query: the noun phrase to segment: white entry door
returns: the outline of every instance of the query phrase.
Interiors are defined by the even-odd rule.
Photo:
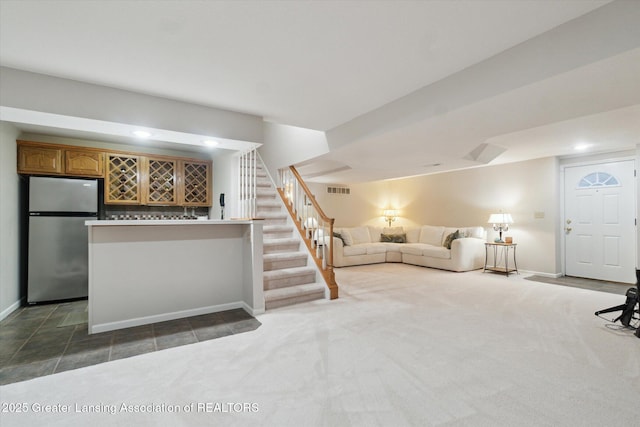
[[[564,171],[565,189],[565,214],[564,223],[566,275],[626,283],[635,283],[636,238],[635,213],[636,207],[634,165],[632,160],[582,166],[566,167]]]

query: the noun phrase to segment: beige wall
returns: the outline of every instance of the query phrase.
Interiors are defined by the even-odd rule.
[[[518,267],[523,270],[557,275],[561,270],[559,247],[556,237],[559,221],[559,166],[555,157],[504,165],[492,166],[410,178],[350,185],[351,195],[327,195],[326,185],[316,184],[309,185],[328,215],[336,219],[336,226],[352,226],[364,224],[381,226],[385,225],[380,212],[386,207],[398,208],[401,216],[392,225],[409,227],[425,224],[452,226],[483,225],[489,230],[489,241],[498,236],[486,222],[490,214],[503,210],[513,215],[514,223],[510,231],[505,234],[510,235],[518,245]],[[544,218],[535,218],[535,212],[544,214]]]
[[[312,158],[328,153],[328,144],[324,132],[298,127],[265,122],[263,127],[264,135],[264,143],[258,150],[259,153],[272,178],[278,182],[279,178],[278,171],[282,168],[287,168],[288,166],[300,163]]]
[[[19,132],[17,128],[10,123],[0,122],[0,320],[20,305],[19,257],[19,178],[16,171],[16,138]]]

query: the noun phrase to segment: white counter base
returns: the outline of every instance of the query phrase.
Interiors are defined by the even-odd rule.
[[[253,315],[264,313],[262,241],[262,221],[171,221],[86,221],[89,228],[89,287],[88,318],[89,334],[238,308],[242,308]]]

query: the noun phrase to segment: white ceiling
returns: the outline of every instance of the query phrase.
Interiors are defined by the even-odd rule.
[[[162,1],[0,1],[0,65],[261,116],[267,121],[333,132],[391,103],[609,3],[605,1],[490,0],[444,1]],[[608,61],[596,61],[572,72],[560,73],[430,117],[341,142],[322,158],[307,162],[308,173],[325,182],[352,182],[434,172],[424,165],[443,163],[434,170],[446,170],[479,165],[463,158],[482,142],[508,149],[495,162],[514,161],[549,155],[567,154],[578,134],[608,144],[598,150],[628,149],[639,143],[640,95],[633,88],[624,100],[616,99],[595,108],[561,108],[557,114],[547,108],[531,112],[535,102],[567,85],[589,89],[583,98],[564,92],[559,104],[592,101],[609,86],[595,80],[608,73],[626,82],[632,78],[623,70],[637,70],[639,52],[631,50]]]

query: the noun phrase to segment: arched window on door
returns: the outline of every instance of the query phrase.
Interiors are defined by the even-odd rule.
[[[583,189],[597,187],[606,187],[619,186],[620,184],[616,178],[610,174],[605,172],[594,172],[585,176],[579,181],[578,188]]]

